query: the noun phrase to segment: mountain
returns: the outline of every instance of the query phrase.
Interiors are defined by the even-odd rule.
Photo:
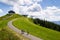
[[[53,21],[53,23],[60,25],[60,21]]]

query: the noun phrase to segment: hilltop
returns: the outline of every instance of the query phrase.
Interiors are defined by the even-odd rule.
[[[7,14],[1,17],[0,18],[0,40],[24,40],[22,39],[26,40],[30,40],[28,38],[24,37],[21,35],[15,32],[8,27],[7,24],[9,21],[14,19],[17,18],[22,17],[20,15],[16,14],[9,15],[11,14]]]

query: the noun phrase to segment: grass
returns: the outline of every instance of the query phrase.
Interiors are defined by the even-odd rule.
[[[0,40],[20,40],[19,37],[16,36],[16,35],[5,29],[1,29],[3,30],[0,30]]]
[[[10,20],[21,17],[21,16],[17,14],[14,14],[10,16],[8,15],[7,15],[0,17],[0,40],[24,40],[22,39],[26,40],[30,40],[29,39],[24,37],[20,34],[19,34],[8,28],[7,24]]]
[[[24,17],[21,17],[19,18],[13,22],[13,25],[19,29],[23,30],[30,33],[31,34],[38,37],[43,39],[44,40],[60,40],[60,32],[56,31],[46,28],[43,27],[35,24],[30,20],[29,19]]]

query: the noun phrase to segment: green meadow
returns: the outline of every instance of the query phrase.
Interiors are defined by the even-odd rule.
[[[7,24],[10,20],[21,17],[21,16],[17,14],[9,15],[7,13],[7,15],[0,17],[0,40],[24,40],[22,39],[26,40],[30,40],[29,39],[22,36],[22,35],[15,32],[8,27]]]
[[[44,40],[60,40],[60,32],[49,29],[38,25],[34,24],[31,19],[25,17],[21,17],[17,19],[13,22],[13,25],[17,28],[21,30],[25,30],[23,31],[28,32],[31,34]]]

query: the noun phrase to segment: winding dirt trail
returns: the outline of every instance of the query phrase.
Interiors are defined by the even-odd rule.
[[[20,30],[14,26],[13,26],[12,22],[16,20],[16,19],[9,21],[7,25],[8,25],[9,28],[16,32],[20,34],[23,33],[20,31],[22,30]],[[22,34],[23,36],[29,38],[31,40],[43,40],[39,38],[29,34],[27,36],[27,33],[25,31],[24,34]]]

